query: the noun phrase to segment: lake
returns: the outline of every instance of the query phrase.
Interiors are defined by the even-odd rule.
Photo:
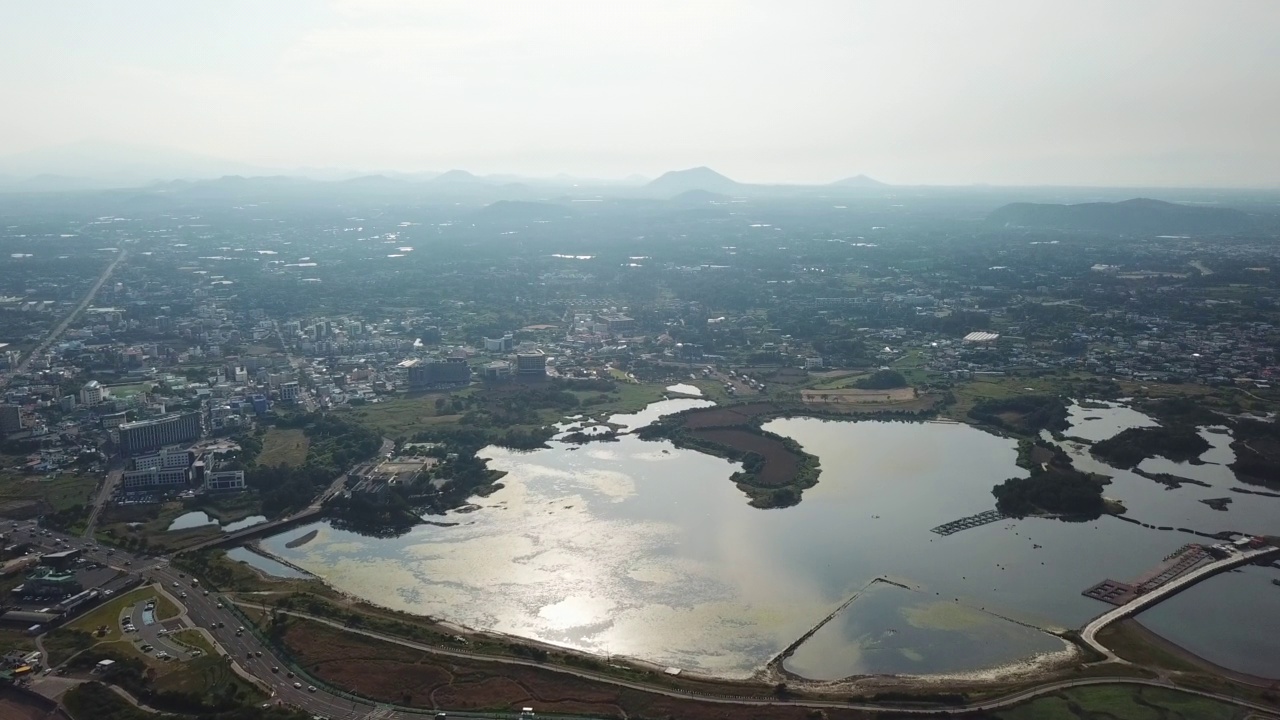
[[[991,486],[1025,472],[1015,465],[1016,443],[963,425],[933,423],[839,422],[795,418],[770,421],[766,429],[795,439],[822,461],[822,476],[796,508],[755,510],[727,478],[738,466],[718,458],[624,435],[615,443],[574,446],[552,441],[550,449],[523,452],[487,447],[491,468],[507,471],[502,491],[476,500],[481,510],[447,517],[457,527],[420,526],[398,539],[370,539],[319,523],[261,541],[263,549],[321,577],[338,589],[390,607],[602,654],[620,654],[725,677],[749,677],[858,592],[865,591],[787,658],[786,668],[813,679],[872,673],[956,673],[1013,663],[1035,654],[1061,651],[1065,643],[1039,630],[1077,628],[1110,607],[1079,594],[1098,580],[1135,578],[1194,536],[1156,531],[1108,517],[1081,524],[1045,519],[1007,520],[941,537],[931,527],[994,507]],[[1145,478],[1107,468],[1116,478],[1105,494],[1122,497],[1136,518],[1165,517],[1195,505],[1191,520],[1204,522],[1236,512],[1220,513]],[[639,427],[666,413],[710,403],[685,399],[662,401],[637,414],[610,418],[626,428]],[[1087,410],[1079,422],[1114,428],[1132,419],[1118,411]],[[297,549],[285,548],[287,541],[315,529],[318,537]],[[911,589],[873,582],[884,577]]]
[[[221,525],[220,521],[210,516],[203,511],[192,511],[183,514],[174,519],[166,529],[168,531],[183,530],[212,525],[217,526]],[[225,532],[234,532],[258,524],[266,522],[267,518],[262,515],[253,515],[220,527]]]

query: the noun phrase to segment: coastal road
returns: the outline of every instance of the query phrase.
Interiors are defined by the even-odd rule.
[[[308,690],[308,681],[287,677],[292,667],[248,631],[237,635],[242,620],[226,607],[218,608],[220,594],[204,595],[205,589],[182,571],[169,567],[167,559],[147,557],[105,548],[54,531],[47,537],[41,532],[31,539],[47,551],[62,549],[57,540],[85,549],[86,556],[155,580],[183,609],[188,623],[207,631],[220,651],[236,666],[237,671],[273,694],[271,701],[295,705],[313,714],[336,720],[354,720],[375,713],[386,720],[422,720],[423,712],[353,700],[319,685],[314,692]],[[1141,685],[1182,691],[1248,709],[1268,718],[1280,717],[1279,709],[1222,695],[1183,688],[1167,680],[1147,680],[1119,677],[1095,677],[1049,683],[1000,698],[962,706],[900,706],[844,702],[836,700],[783,700],[755,697],[739,697],[680,691],[577,669],[503,656],[491,656],[416,642],[371,631],[345,627],[342,623],[304,613],[281,610],[285,613],[369,637],[437,655],[536,668],[610,685],[681,699],[732,706],[838,708],[938,717],[965,711],[988,711],[1006,708],[1044,695],[1076,687],[1120,684]],[[450,717],[491,718],[514,715],[461,712],[446,710]],[[18,531],[37,529],[29,523],[18,523]],[[242,601],[242,607],[264,607]],[[175,597],[185,590],[187,598]]]
[[[114,260],[108,265],[78,305],[26,356],[10,374],[0,379],[0,387],[7,386],[11,377],[24,374],[33,358],[44,352],[90,304],[100,289],[108,279],[118,264],[124,260],[128,254],[128,250],[121,250]]]
[[[412,641],[367,630],[351,628],[330,619],[290,610],[278,610],[277,612],[311,620],[353,633],[437,655],[542,669],[604,684],[685,700],[738,706],[852,709],[873,712],[892,712],[898,714],[943,716],[964,712],[1000,710],[1048,694],[1073,688],[1096,685],[1130,684],[1164,688],[1197,695],[1263,713],[1268,717],[1280,717],[1280,709],[1242,700],[1229,696],[1189,689],[1165,680],[1150,680],[1122,677],[1094,677],[1048,683],[1000,698],[966,705],[928,706],[891,705],[823,700],[782,700],[767,698],[717,695],[677,690],[622,679],[608,675],[505,656],[486,655]],[[240,606],[264,608],[264,606],[241,602]],[[400,718],[400,714],[386,716]]]
[[[1249,563],[1269,554],[1280,554],[1280,549],[1268,546],[1261,548],[1245,551],[1202,566],[1180,576],[1162,585],[1157,589],[1139,596],[1127,603],[1099,616],[1086,625],[1081,632],[1081,640],[1106,657],[1108,661],[1121,661],[1117,655],[1096,639],[1097,633],[1108,625],[1121,619],[1138,613],[1145,608],[1158,602],[1214,574]]]

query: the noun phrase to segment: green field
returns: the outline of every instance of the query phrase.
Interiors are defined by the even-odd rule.
[[[91,635],[84,632],[65,628],[58,628],[47,634],[41,640],[47,655],[47,661],[50,667],[56,667],[75,655],[97,644],[98,640]]]
[[[1160,688],[1116,684],[1077,688],[1043,697],[1000,712],[995,716],[1005,720],[1145,720],[1241,720],[1250,715],[1250,711],[1196,695]]]
[[[181,644],[200,650],[207,656],[216,656],[217,654],[213,646],[209,641],[199,630],[192,629],[177,632],[170,635],[171,639]]]
[[[235,673],[224,659],[215,655],[207,655],[184,661],[167,663],[169,670],[156,678],[152,687],[158,692],[191,693],[198,697],[210,698],[213,694],[236,696],[245,704],[261,702],[264,697],[260,689]]]
[[[144,392],[148,392],[152,389],[153,383],[149,382],[144,382],[128,385],[120,385],[108,386],[113,397],[130,397]]]
[[[63,473],[56,476],[22,475],[6,473],[0,475],[0,505],[14,500],[41,500],[48,503],[54,511],[61,511],[77,505],[90,504],[100,476],[86,473]]]
[[[280,465],[295,467],[304,464],[310,444],[310,440],[301,428],[269,428],[264,435],[262,449],[257,458],[257,464],[274,467]]]
[[[411,437],[420,432],[445,425],[455,425],[463,416],[452,407],[453,399],[471,396],[489,398],[480,394],[490,392],[503,393],[506,389],[492,391],[479,387],[451,394],[437,394],[403,397],[341,411],[345,417],[388,437]],[[665,395],[665,384],[645,384],[626,382],[618,382],[614,391],[606,393],[577,390],[571,391],[582,404],[577,410],[564,413],[550,409],[538,410],[538,422],[545,425],[560,422],[566,415],[585,414],[598,418],[614,414],[636,412]],[[493,428],[499,434],[509,429],[534,429],[537,425],[516,425]],[[259,464],[268,464],[263,458],[267,453],[266,444],[258,460]],[[444,399],[444,407],[436,408],[437,399]]]
[[[96,530],[96,536],[100,541],[121,546],[128,546],[132,543],[145,541],[147,548],[152,551],[160,551],[182,547],[219,535],[221,531],[217,524],[170,532],[167,527],[178,517],[190,511],[181,501],[172,501],[156,505],[122,506],[110,506],[105,510]],[[140,523],[139,528],[129,527],[134,523]]]
[[[462,415],[453,413],[447,402],[450,396],[437,394],[398,398],[361,406],[357,409],[341,411],[345,418],[391,437],[402,435],[410,437],[421,431],[444,424],[456,422]],[[446,398],[446,406],[438,411],[434,405],[437,398]],[[260,455],[259,464],[264,464]]]

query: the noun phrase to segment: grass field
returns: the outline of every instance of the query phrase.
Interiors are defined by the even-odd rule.
[[[388,437],[409,437],[428,429],[457,423],[463,417],[453,409],[451,404],[452,398],[469,393],[502,392],[483,388],[475,388],[470,390],[452,394],[436,394],[402,397],[343,411],[349,419]],[[615,391],[608,393],[588,391],[572,391],[582,404],[577,411],[597,418],[614,414],[636,412],[665,395],[665,384],[647,384],[618,382]],[[563,420],[564,414],[554,410],[543,410],[538,413],[539,424],[551,424]],[[267,446],[264,442],[264,448],[258,462],[266,464]],[[520,425],[513,429],[535,429],[536,425]],[[445,405],[437,410],[435,402],[443,397]]]
[[[97,644],[98,640],[82,631],[78,632],[65,628],[58,628],[45,635],[42,642],[47,654],[47,661],[52,668],[59,665],[76,654]]]
[[[5,648],[13,650],[26,651],[35,649],[34,638],[27,634],[24,628],[14,627],[0,627],[0,648]]]
[[[606,394],[609,400],[597,403],[593,401],[600,397],[601,393],[585,391],[573,391],[582,402],[581,411],[598,418],[618,413],[635,413],[651,403],[662,399],[665,394],[665,384],[619,383],[615,392]],[[558,413],[550,412],[546,414],[548,422],[558,422],[562,419]]]
[[[157,505],[124,506],[114,505],[107,508],[96,532],[97,538],[101,541],[119,545],[125,538],[145,539],[152,551],[181,548],[218,535],[221,531],[217,525],[203,526],[186,530],[171,531],[167,529],[176,518],[189,511],[180,500]],[[130,523],[142,523],[139,528],[131,528]]]
[[[171,639],[181,644],[200,650],[207,656],[216,656],[217,654],[213,646],[209,641],[199,630],[192,629],[177,632],[170,635]]]
[[[0,505],[13,500],[41,500],[47,502],[56,512],[77,505],[89,504],[97,486],[99,476],[79,473],[64,473],[54,477],[7,474],[0,474]]]
[[[1198,671],[1200,668],[1176,655],[1144,639],[1140,628],[1134,626],[1135,621],[1129,619],[1106,627],[1098,635],[1098,640],[1122,658],[1146,667],[1156,667],[1181,671]]]
[[[133,384],[108,386],[112,396],[119,397],[130,397],[141,393],[148,392],[152,389],[153,384],[150,382],[144,382]]]
[[[729,709],[619,688],[537,668],[498,665],[470,659],[439,658],[414,649],[355,635],[311,621],[290,619],[282,640],[295,661],[313,678],[335,687],[348,689],[376,699],[425,708],[440,706],[464,710],[512,710],[535,704],[539,712],[581,714],[597,717],[671,717],[683,720],[705,720],[731,718],[738,720],[802,720],[813,717],[803,708],[742,706]],[[826,715],[833,720],[853,719],[863,714],[833,710]]]
[[[264,435],[262,449],[256,461],[260,465],[273,467],[280,465],[292,467],[300,466],[305,462],[310,443],[309,439],[301,428],[269,428]]]
[[[1106,685],[1077,688],[1037,699],[999,713],[997,717],[1003,720],[1092,720],[1096,718],[1124,720],[1244,720],[1251,712],[1215,700],[1167,689],[1126,685]]]
[[[255,686],[243,679],[232,670],[229,663],[217,656],[207,655],[180,662],[166,663],[168,671],[157,677],[153,685],[155,691],[183,692],[208,697],[216,691],[220,693],[235,694],[244,693],[244,700],[250,703],[260,702],[263,698],[262,692]]]
[[[409,437],[428,428],[457,421],[462,415],[453,413],[448,403],[448,395],[430,394],[417,396],[403,397],[365,405],[342,412],[349,419],[390,437],[404,435]],[[438,412],[435,406],[436,398],[446,398],[446,405]]]

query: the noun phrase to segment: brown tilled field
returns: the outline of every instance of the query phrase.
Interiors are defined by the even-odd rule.
[[[743,451],[755,452],[766,459],[762,470],[757,476],[757,484],[766,487],[781,487],[794,481],[799,465],[799,457],[776,439],[737,429],[722,428],[698,430],[691,433],[694,438],[705,440]]]
[[[803,708],[735,706],[695,702],[613,686],[547,670],[480,661],[448,658],[342,631],[323,624],[294,619],[283,640],[303,668],[324,682],[383,701],[425,708],[470,709],[518,709],[529,705],[541,713],[568,713],[612,717],[678,718],[685,720],[804,720],[818,716]],[[827,710],[830,720],[851,720],[866,716],[860,712]]]

